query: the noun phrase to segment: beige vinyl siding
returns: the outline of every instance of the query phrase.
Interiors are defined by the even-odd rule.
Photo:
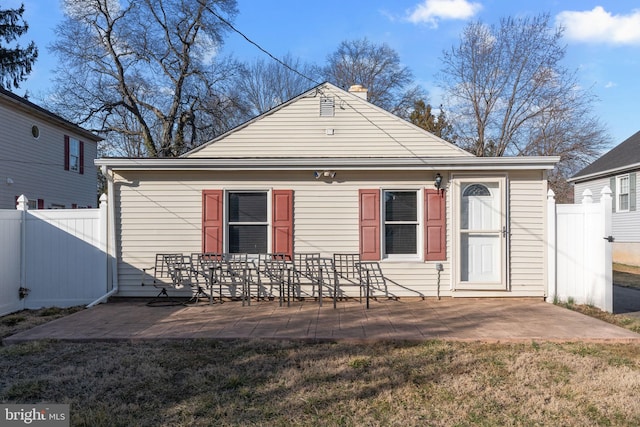
[[[53,204],[63,205],[70,209],[72,205],[97,207],[97,170],[93,163],[97,153],[97,146],[95,142],[87,140],[45,120],[6,104],[0,99],[0,146],[2,152],[0,162],[0,209],[15,209],[15,197],[23,194],[30,200],[44,199],[46,209]],[[84,141],[84,174],[64,170],[64,134]],[[31,130],[34,125],[38,126],[40,133],[38,140],[32,136]],[[9,177],[14,182],[10,185],[6,184]]]
[[[191,153],[186,157],[231,157],[235,158],[274,157],[311,157],[315,158],[332,157],[411,157],[415,156],[430,157],[470,156],[472,155],[377,107],[351,95],[332,91],[330,87],[324,87],[325,93],[335,97],[335,117],[320,117],[320,97],[313,93],[281,108],[273,111],[213,142],[201,149]],[[334,134],[327,135],[328,128],[332,130]]]
[[[520,173],[510,173],[509,179],[510,233],[510,266],[509,271],[511,292],[516,295],[539,296],[544,296],[546,288],[546,229],[545,225],[546,217],[546,182],[542,177],[542,172]]]
[[[338,181],[331,184],[313,179],[312,171],[286,173],[280,172],[262,172],[258,175],[244,172],[132,172],[117,176],[115,189],[117,212],[117,223],[120,296],[154,295],[158,292],[154,287],[140,287],[142,268],[153,266],[154,254],[165,252],[199,252],[201,248],[201,193],[203,189],[251,190],[276,189],[294,189],[294,247],[296,252],[321,252],[325,257],[338,252],[357,253],[359,247],[358,224],[358,190],[362,188],[403,188],[422,189],[431,184],[432,177],[418,172],[402,173],[382,172],[377,175],[375,183],[364,172],[339,172]],[[434,262],[409,262],[384,260],[381,265],[389,279],[389,293],[398,296],[436,296],[437,274]],[[443,296],[449,293],[450,262],[445,261],[440,281]],[[273,186],[266,186],[264,182],[272,182]],[[350,292],[358,292],[352,288]]]

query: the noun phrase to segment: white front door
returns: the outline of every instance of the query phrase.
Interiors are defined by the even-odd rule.
[[[504,178],[460,178],[454,180],[454,195],[457,207],[456,260],[455,289],[482,290],[506,289],[506,239],[504,189],[505,182]]]

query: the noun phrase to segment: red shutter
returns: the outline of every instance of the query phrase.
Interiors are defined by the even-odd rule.
[[[380,260],[381,256],[380,237],[380,191],[376,189],[371,190],[361,189],[359,192],[359,250],[361,260]]]
[[[40,210],[45,208],[44,203],[44,199],[37,199],[37,209],[41,209]]]
[[[84,143],[83,141],[79,141],[79,173],[82,174],[84,173]]]
[[[223,190],[203,190],[202,205],[203,212],[202,215],[202,248],[203,252],[223,253]]]
[[[293,260],[293,190],[273,190],[272,195],[272,253],[285,253]]]
[[[425,224],[425,235],[424,239],[425,245],[425,261],[442,261],[446,260],[446,221],[445,198],[445,193],[436,189],[427,189],[425,192],[425,216],[424,220]]]
[[[70,168],[69,160],[70,148],[69,136],[68,135],[64,135],[64,170],[69,170]]]

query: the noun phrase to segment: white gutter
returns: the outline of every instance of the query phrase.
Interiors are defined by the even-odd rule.
[[[109,175],[108,167],[101,167],[101,171],[106,178],[108,187],[107,192],[108,203],[107,224],[107,282],[108,284],[109,272],[109,267],[111,267],[110,278],[111,276],[112,289],[104,295],[87,305],[86,308],[90,308],[105,301],[110,297],[118,292],[119,287],[117,266],[118,262],[116,256],[115,215],[115,209],[113,183],[113,179]]]
[[[445,169],[449,170],[480,171],[530,169],[537,169],[552,170],[561,158],[557,156],[537,156],[523,157],[451,157],[427,158],[423,157],[371,158],[165,158],[161,159],[153,158],[138,159],[118,158],[102,158],[94,161],[97,166],[118,170],[225,170],[232,171],[255,170],[307,170],[311,168],[328,168],[342,170],[426,170],[434,171]]]

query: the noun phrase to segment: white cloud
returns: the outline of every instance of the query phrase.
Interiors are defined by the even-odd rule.
[[[617,86],[617,84],[611,81],[608,82],[603,86],[607,89],[612,88]]]
[[[628,14],[624,15],[613,15],[600,6],[596,6],[593,10],[587,11],[563,11],[556,16],[556,22],[564,27],[566,36],[570,39],[583,42],[592,43],[631,44],[640,44],[640,9],[635,10]]]
[[[464,20],[472,17],[482,9],[482,4],[465,0],[424,0],[421,4],[417,5],[415,9],[408,17],[409,21],[415,23],[426,23],[437,29],[439,20]]]

